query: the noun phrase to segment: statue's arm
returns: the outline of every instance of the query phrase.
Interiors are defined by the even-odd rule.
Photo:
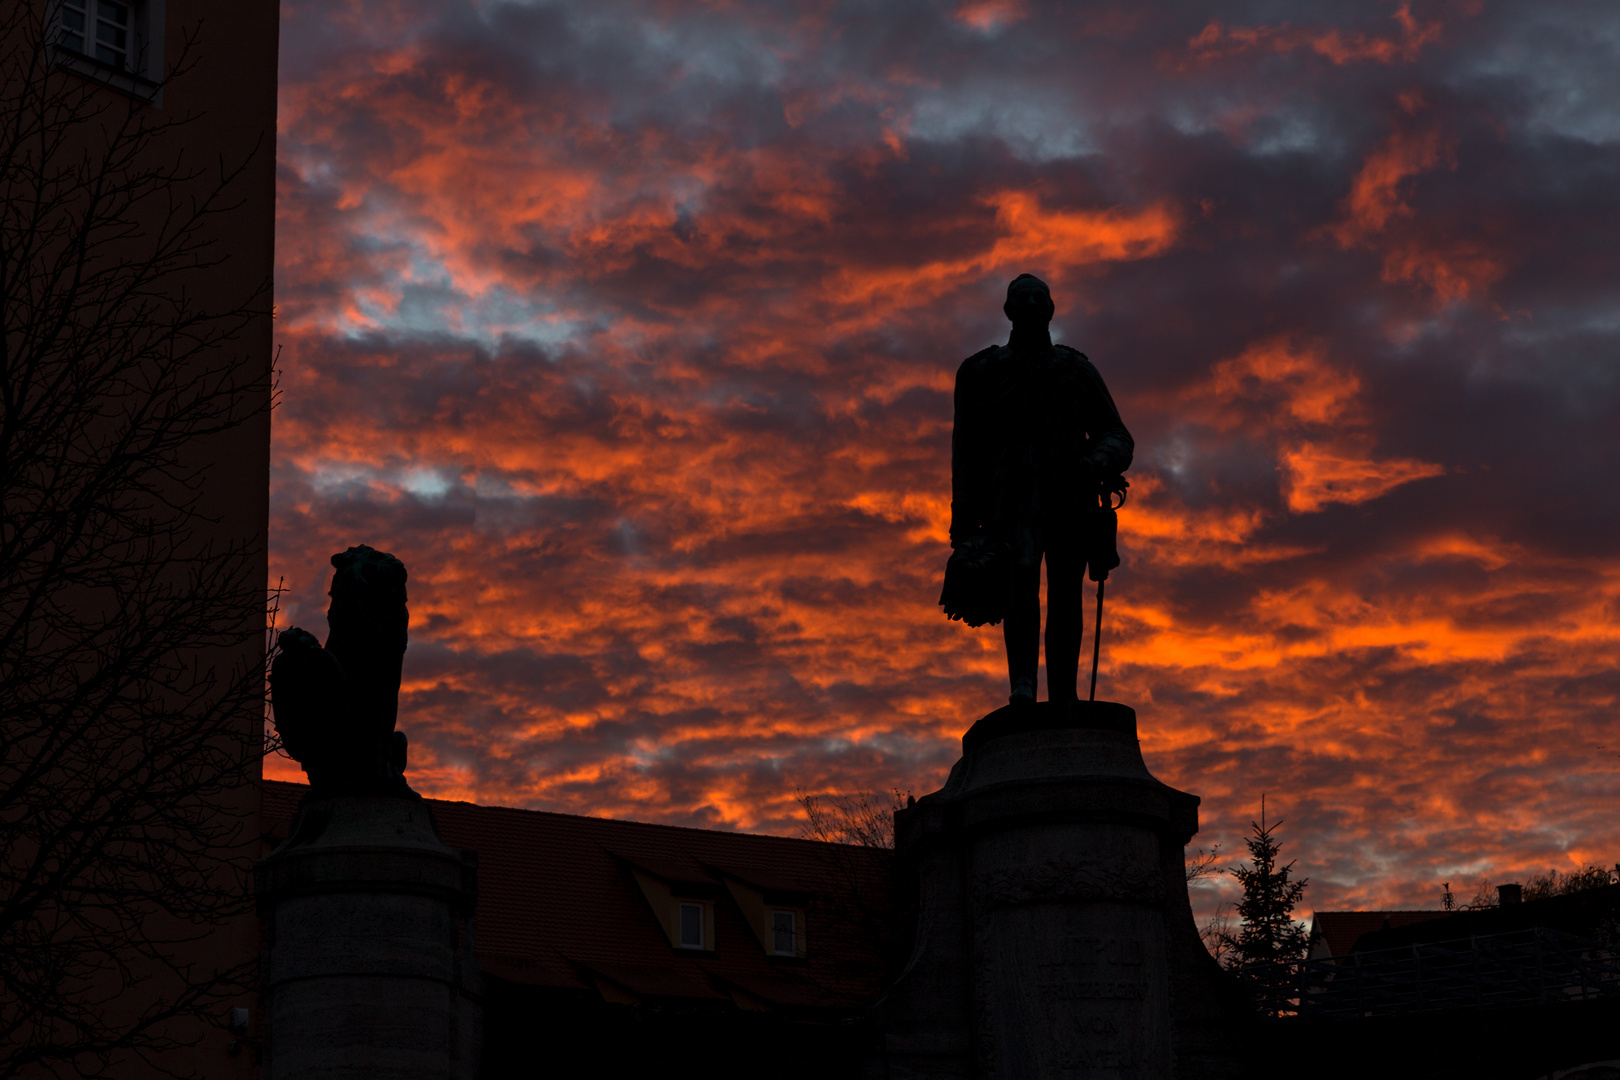
[[[987,450],[983,398],[977,378],[981,353],[963,362],[958,371],[954,390],[954,418],[952,436],[952,491],[950,541],[953,549],[967,540],[981,535],[986,524],[988,499],[986,471]]]
[[[1106,479],[1124,472],[1131,465],[1134,451],[1134,440],[1120,418],[1119,412],[1103,379],[1093,364],[1082,356],[1080,363],[1081,378],[1088,391],[1082,395],[1083,422],[1091,438],[1086,464],[1095,478]]]

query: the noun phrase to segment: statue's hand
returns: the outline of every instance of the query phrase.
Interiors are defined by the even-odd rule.
[[[1101,454],[1086,458],[1084,463],[1086,484],[1089,489],[1098,493],[1118,492],[1129,486],[1118,469]]]

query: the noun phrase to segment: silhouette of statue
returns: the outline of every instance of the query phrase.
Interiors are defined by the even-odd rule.
[[[361,544],[331,557],[335,571],[330,590],[329,635],[324,649],[311,633],[295,627],[280,634],[270,679],[275,722],[285,748],[309,776],[312,796],[322,798],[350,795],[414,796],[404,778],[407,745],[404,733],[395,731],[403,657],[408,641],[407,572],[401,560]]]
[[[1094,582],[1118,565],[1110,492],[1123,491],[1134,444],[1098,371],[1081,352],[1051,342],[1048,325],[1056,309],[1046,284],[1024,273],[1009,284],[1004,311],[1013,324],[1007,345],[986,348],[962,362],[956,378],[952,462],[951,557],[940,602],[948,616],[973,626],[1003,622],[1013,706],[1034,702],[1040,643],[1040,574],[1043,557],[1047,573],[1046,657],[1050,700],[1074,702],[1084,618],[1083,576],[1088,565]]]

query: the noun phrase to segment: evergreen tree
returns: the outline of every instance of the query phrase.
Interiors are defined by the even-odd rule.
[[[1261,821],[1250,823],[1254,834],[1245,840],[1253,866],[1238,865],[1230,871],[1243,887],[1243,899],[1237,904],[1242,926],[1236,938],[1227,940],[1235,966],[1271,961],[1298,959],[1304,954],[1307,944],[1306,931],[1292,920],[1292,911],[1303,895],[1309,879],[1290,880],[1294,862],[1277,866],[1280,844],[1273,835],[1282,821],[1267,825],[1263,795]]]

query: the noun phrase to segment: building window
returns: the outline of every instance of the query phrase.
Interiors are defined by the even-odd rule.
[[[94,59],[120,72],[141,73],[139,45],[141,36],[134,4],[112,0],[62,0],[58,44],[71,51]]]
[[[792,911],[777,910],[773,912],[772,928],[773,932],[773,950],[776,955],[797,955],[796,913]]]
[[[165,0],[55,0],[51,40],[54,63],[161,106],[159,82],[162,74],[162,40]]]
[[[58,44],[67,49],[80,54],[86,53],[88,22],[85,5],[95,0],[83,0],[79,3],[72,0],[64,0],[60,14],[60,32],[58,36]]]
[[[702,903],[688,903],[684,902],[679,905],[679,939],[681,948],[701,949],[705,948],[704,935],[704,911]]]

